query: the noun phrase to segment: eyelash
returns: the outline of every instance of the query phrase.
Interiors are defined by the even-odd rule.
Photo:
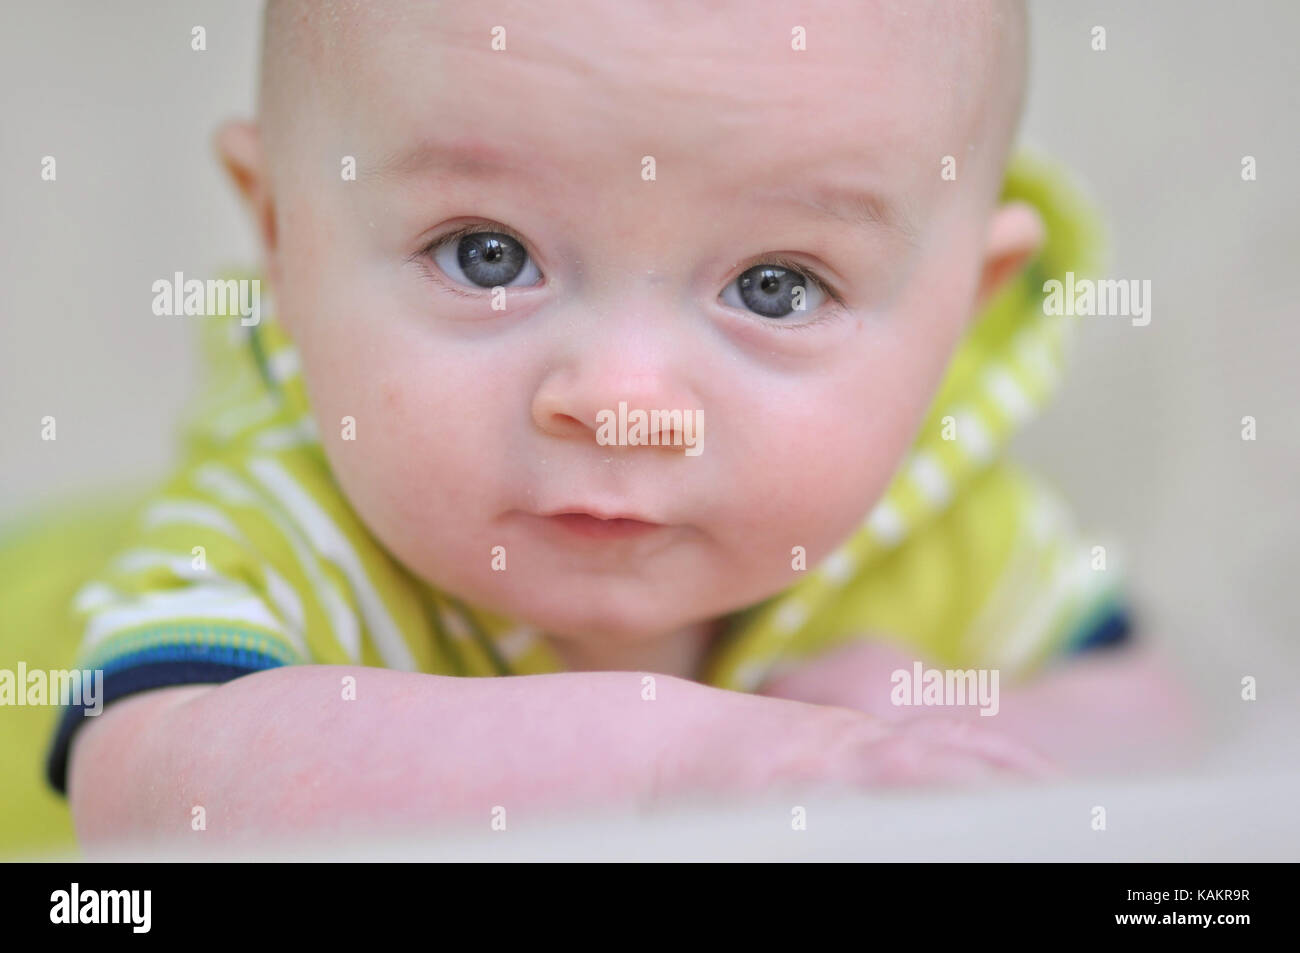
[[[770,320],[759,323],[784,331],[802,331],[817,327],[838,315],[838,309],[844,306],[843,298],[832,286],[806,265],[780,255],[759,255],[743,265],[729,282],[737,280],[742,273],[758,265],[770,265],[793,271],[808,278],[831,300],[832,306],[821,309],[827,312],[816,319],[797,324],[783,324]],[[507,235],[526,248],[530,247],[528,242],[514,230],[502,223],[481,221],[472,223],[436,237],[424,245],[411,259],[418,259],[426,277],[461,297],[478,300],[482,295],[457,286],[454,282],[441,279],[430,266],[430,252],[442,245],[479,232],[493,232]]]
[[[477,222],[463,226],[448,233],[437,237],[425,245],[418,254],[426,255],[436,247],[472,234],[483,232],[488,232],[505,234],[527,248],[528,244],[521,236],[512,229],[502,224],[494,222]]]
[[[498,222],[480,221],[463,226],[445,234],[439,235],[422,246],[410,259],[418,264],[427,279],[437,282],[441,287],[460,297],[473,300],[481,300],[485,289],[478,292],[470,291],[440,276],[436,267],[431,267],[431,253],[441,245],[458,240],[466,236],[482,232],[488,232],[504,234],[512,238],[526,248],[530,248],[529,243],[513,229]]]

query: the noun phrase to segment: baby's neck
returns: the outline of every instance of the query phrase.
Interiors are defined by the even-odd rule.
[[[552,637],[547,638],[568,671],[645,671],[697,680],[702,677],[704,663],[712,646],[722,630],[721,621],[709,621],[685,627],[647,644],[593,644]]]

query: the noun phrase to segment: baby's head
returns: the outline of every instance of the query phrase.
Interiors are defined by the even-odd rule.
[[[812,4],[655,2],[379,3],[272,1],[268,10],[260,122],[223,127],[219,147],[257,215],[280,320],[294,339],[325,450],[345,496],[377,539],[414,574],[463,599],[543,628],[560,646],[634,648],[761,600],[797,581],[790,552],[801,545],[811,566],[861,525],[913,440],[959,338],[985,298],[1038,247],[1042,226],[1030,208],[996,204],[1024,82],[1024,13],[1020,2],[854,2]],[[636,411],[683,411],[646,428],[660,445],[616,445],[620,404],[636,436]],[[356,419],[356,440],[341,439],[342,417]]]

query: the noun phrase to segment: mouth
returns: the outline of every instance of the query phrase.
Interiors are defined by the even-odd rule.
[[[556,527],[562,532],[583,538],[611,540],[635,538],[648,535],[666,527],[662,524],[630,516],[612,515],[599,515],[589,512],[576,510],[554,513],[541,517],[549,524]]]

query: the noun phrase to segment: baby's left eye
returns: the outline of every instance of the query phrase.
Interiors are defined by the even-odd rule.
[[[776,319],[784,318],[796,312],[815,311],[825,300],[827,295],[817,280],[795,269],[776,264],[758,264],[748,269],[724,288],[721,297],[723,302],[733,307],[747,309],[761,316]]]

